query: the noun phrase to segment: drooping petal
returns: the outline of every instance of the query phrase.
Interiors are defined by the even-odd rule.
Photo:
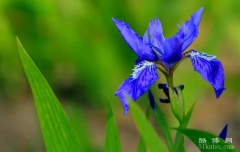
[[[129,103],[127,99],[124,94],[119,93],[118,95],[117,95],[122,103],[124,111],[125,116],[126,115],[129,109]]]
[[[184,44],[182,46],[182,52],[189,47],[190,44],[197,38],[199,31],[199,26],[201,19],[202,13],[204,9],[203,6],[201,9],[196,12],[192,14],[190,20],[186,21],[186,23],[182,23],[182,27],[180,27],[180,31],[178,31],[184,33],[185,37],[184,35]]]
[[[213,87],[215,91],[216,96],[218,99],[224,90],[225,90],[224,85],[225,78],[224,71],[222,64],[219,60],[215,59],[217,57],[215,56],[207,55],[206,53],[202,53],[194,50],[192,50],[190,54],[191,61],[193,65],[195,71],[199,72],[204,80],[208,81]]]
[[[169,64],[173,64],[178,61],[181,60],[182,56],[182,46],[184,41],[182,33],[178,33],[173,37],[171,37],[165,40],[164,51],[164,53],[162,57],[161,58],[163,61]]]
[[[157,68],[155,64],[156,63],[145,61],[144,61],[135,66],[135,67],[131,76],[121,84],[115,95],[118,96],[122,103],[124,108],[124,114],[126,114],[128,109],[128,103],[126,98],[122,98],[126,95],[130,98],[135,101],[146,92],[153,83],[158,79]]]
[[[135,67],[131,76],[122,83],[119,88],[115,94],[117,96],[118,96],[122,103],[124,107],[124,114],[126,114],[128,109],[128,103],[126,98],[122,98],[126,95],[130,98],[135,101],[136,100],[146,92],[149,88],[158,78],[157,69],[155,63],[146,61],[144,61],[135,66]]]
[[[148,47],[143,44],[143,38],[142,38],[130,28],[128,24],[127,24],[122,21],[118,20],[114,18],[112,18],[113,21],[117,27],[127,44],[128,44],[133,51],[141,57],[145,58],[147,60],[152,60],[157,57],[155,55],[152,51],[151,48]]]

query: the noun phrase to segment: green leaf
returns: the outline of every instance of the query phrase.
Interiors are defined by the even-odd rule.
[[[184,137],[182,133],[178,132],[177,132],[174,144],[174,150],[177,151],[182,151],[186,150],[182,148],[184,148],[184,145],[180,145],[183,144],[183,137]],[[179,127],[180,128],[186,128],[188,124],[192,114],[194,107],[196,102],[195,102],[187,114],[183,119]]]
[[[186,150],[184,146],[184,137],[183,137],[179,146],[177,149],[177,152],[186,152]]]
[[[146,152],[147,150],[146,145],[142,136],[140,134],[139,142],[137,150],[137,152]],[[150,104],[148,104],[146,110],[146,114],[145,114],[147,119],[149,119],[150,108]]]
[[[156,104],[154,111],[153,109],[153,112],[159,126],[163,132],[164,134],[165,140],[169,151],[172,152],[173,150],[173,143],[171,137],[170,131],[168,125],[168,123],[164,115],[164,114]]]
[[[24,49],[21,43],[17,37],[17,43],[20,56],[23,66],[31,87],[35,101],[36,106],[44,139],[45,145],[48,152],[59,152],[74,151],[78,152],[83,151],[80,145],[80,143],[70,122],[57,98],[37,67]]]
[[[177,129],[177,130],[186,136],[199,148],[201,152],[214,152],[212,151],[221,152],[237,152],[237,151],[233,146],[228,143],[224,143],[226,142],[222,139],[215,135],[204,131],[192,129]],[[217,139],[220,141],[217,143],[213,143],[212,139]],[[201,144],[200,139],[206,140],[206,143],[202,143]]]
[[[110,102],[109,102],[107,118],[106,131],[105,146],[105,150],[103,151],[108,152],[119,152],[123,151],[121,149],[120,141],[118,133],[118,131],[116,123],[112,110]]]
[[[182,91],[179,87],[176,87],[178,94],[179,101],[182,108],[183,116],[185,116],[185,104],[184,97]]]
[[[170,101],[172,111],[175,117],[178,119],[179,123],[181,123],[183,119],[184,116],[182,107],[177,94],[176,93],[170,86],[169,88],[169,93],[170,99],[171,103]]]
[[[134,120],[137,128],[145,143],[148,148],[151,152],[166,152],[165,146],[164,145],[161,140],[158,136],[156,132],[143,113],[140,108],[137,104],[131,101],[130,104],[130,109]]]

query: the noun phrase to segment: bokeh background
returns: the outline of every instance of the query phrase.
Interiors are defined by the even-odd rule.
[[[154,0],[150,1],[142,0],[123,1],[97,0],[0,0],[0,152],[40,152],[45,151],[33,98],[30,87],[22,67],[17,49],[16,40],[16,34],[48,82],[66,110],[80,137],[84,134],[89,134],[88,138],[82,139],[85,144],[95,147],[95,151],[102,151],[105,137],[106,103],[111,100],[118,125],[123,151],[132,152],[136,150],[139,135],[135,127],[130,114],[124,116],[120,101],[114,95],[122,81],[131,75],[137,56],[127,45],[112,21],[112,16],[127,23],[142,37],[151,18],[158,17],[162,24],[165,38],[175,34],[178,30],[177,24],[189,19],[192,13],[203,7],[205,8],[200,26],[199,36],[190,47],[209,54],[217,56],[224,66],[226,78],[225,85],[227,89],[220,98],[216,99],[212,86],[203,80],[199,74],[193,70],[190,60],[184,61],[177,69],[174,74],[174,85],[185,84],[184,93],[187,111],[196,100],[197,104],[189,127],[208,131],[218,135],[225,124],[229,122],[229,130],[228,137],[233,139],[233,145],[240,151],[239,110],[238,102],[240,87],[239,79],[240,73],[240,0],[232,0],[211,1],[207,0],[183,0],[179,1],[169,0]],[[168,104],[158,104],[166,113],[171,126],[178,126],[172,115]],[[151,87],[156,99],[165,95],[157,89],[157,83],[166,82],[164,76],[160,73],[160,78],[156,84]],[[144,109],[147,103],[147,96],[145,95],[137,101]],[[192,143],[187,140],[186,147],[191,152],[198,151]],[[156,123],[152,119],[153,126]],[[156,126],[157,131],[162,134]]]

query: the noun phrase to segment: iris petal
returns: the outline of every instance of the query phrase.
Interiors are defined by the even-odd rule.
[[[182,28],[181,26],[179,32],[184,33],[184,44],[182,46],[182,52],[189,47],[190,44],[197,38],[199,31],[199,26],[201,19],[202,13],[204,9],[203,6],[201,9],[196,12],[192,14],[190,20],[186,21],[186,23],[182,23]]]
[[[225,78],[224,71],[222,64],[219,60],[215,59],[217,57],[209,55],[193,50],[192,51],[190,54],[191,61],[193,65],[195,71],[199,72],[204,80],[208,81],[213,87],[215,91],[216,96],[218,99],[224,90],[225,90],[224,85]]]
[[[118,96],[122,103],[124,108],[124,114],[127,114],[128,108],[128,104],[127,100],[124,96],[126,95],[130,97],[131,99],[135,101],[136,100],[146,92],[149,88],[158,78],[157,69],[155,63],[144,61],[140,63],[135,67],[133,72],[131,76],[122,83],[119,88],[115,94],[117,96]]]
[[[147,30],[144,35],[144,44],[147,45],[151,46],[153,48],[158,52],[157,54],[161,56],[162,56],[164,47],[164,43],[165,39],[164,39],[162,27],[161,23],[157,17],[155,20],[155,25],[153,19],[151,19]],[[149,36],[150,34],[150,38],[149,40]]]
[[[122,103],[124,111],[125,116],[126,115],[129,109],[129,104],[127,99],[124,94],[119,94],[117,95]]]
[[[127,44],[128,44],[133,51],[141,57],[147,60],[152,60],[157,57],[155,55],[152,51],[151,48],[148,47],[143,44],[143,38],[142,38],[130,28],[128,24],[127,24],[122,21],[118,20],[114,18],[112,18],[113,21],[117,27]]]
[[[181,60],[182,56],[182,52],[181,50],[184,40],[181,33],[177,33],[174,37],[171,37],[165,40],[164,53],[162,57],[161,58],[163,61],[169,64],[173,64],[178,61]]]
[[[163,50],[164,43],[165,39],[163,35],[163,32],[161,23],[157,17],[155,20],[155,35],[156,39],[155,37],[155,42],[157,46],[160,50]]]

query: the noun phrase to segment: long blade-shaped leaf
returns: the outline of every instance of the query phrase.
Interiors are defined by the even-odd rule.
[[[146,144],[146,145],[151,152],[166,152],[165,146],[164,145],[158,136],[156,132],[152,126],[148,121],[144,114],[136,103],[135,103],[131,101],[130,103],[130,107],[132,115],[138,130],[140,134],[144,140]]]
[[[179,132],[177,132],[174,144],[174,147],[175,151],[179,151],[179,147],[181,149],[185,148],[184,147],[183,145],[179,146],[181,145],[179,144],[183,144],[183,134]],[[179,127],[180,128],[186,128],[188,124],[192,114],[195,104],[195,102],[187,114],[183,119]],[[182,151],[184,150],[180,150]]]
[[[137,147],[137,152],[146,152],[147,150],[146,145],[142,136],[140,134],[138,148]],[[149,103],[146,109],[146,113],[145,114],[147,119],[149,119],[150,107]]]
[[[167,121],[164,115],[164,114],[155,102],[154,96],[153,95],[151,91],[152,90],[148,90],[148,92],[150,104],[152,108],[153,112],[158,124],[162,131],[163,131],[166,143],[169,151],[172,152],[173,152],[173,143],[172,141],[170,132]]]
[[[237,151],[233,146],[228,143],[225,143],[225,141],[217,136],[215,135],[204,131],[192,129],[177,129],[177,130],[186,136],[199,148],[201,152],[215,152],[213,151],[220,152],[237,152]]]
[[[153,109],[153,112],[158,124],[162,131],[163,131],[166,143],[169,150],[171,152],[173,151],[173,143],[172,141],[170,132],[167,121],[164,115],[164,114],[156,104],[154,111]]]
[[[106,131],[105,148],[104,152],[121,152],[121,148],[120,141],[118,133],[117,125],[112,111],[111,105],[109,102],[108,111],[107,118]]]
[[[48,152],[54,152],[79,151],[83,151],[81,147],[78,139],[69,120],[64,111],[60,103],[50,87],[45,79],[37,67],[24,49],[21,43],[17,37],[18,49],[23,66],[31,87],[35,101],[36,106],[38,114],[45,143],[46,148]]]

